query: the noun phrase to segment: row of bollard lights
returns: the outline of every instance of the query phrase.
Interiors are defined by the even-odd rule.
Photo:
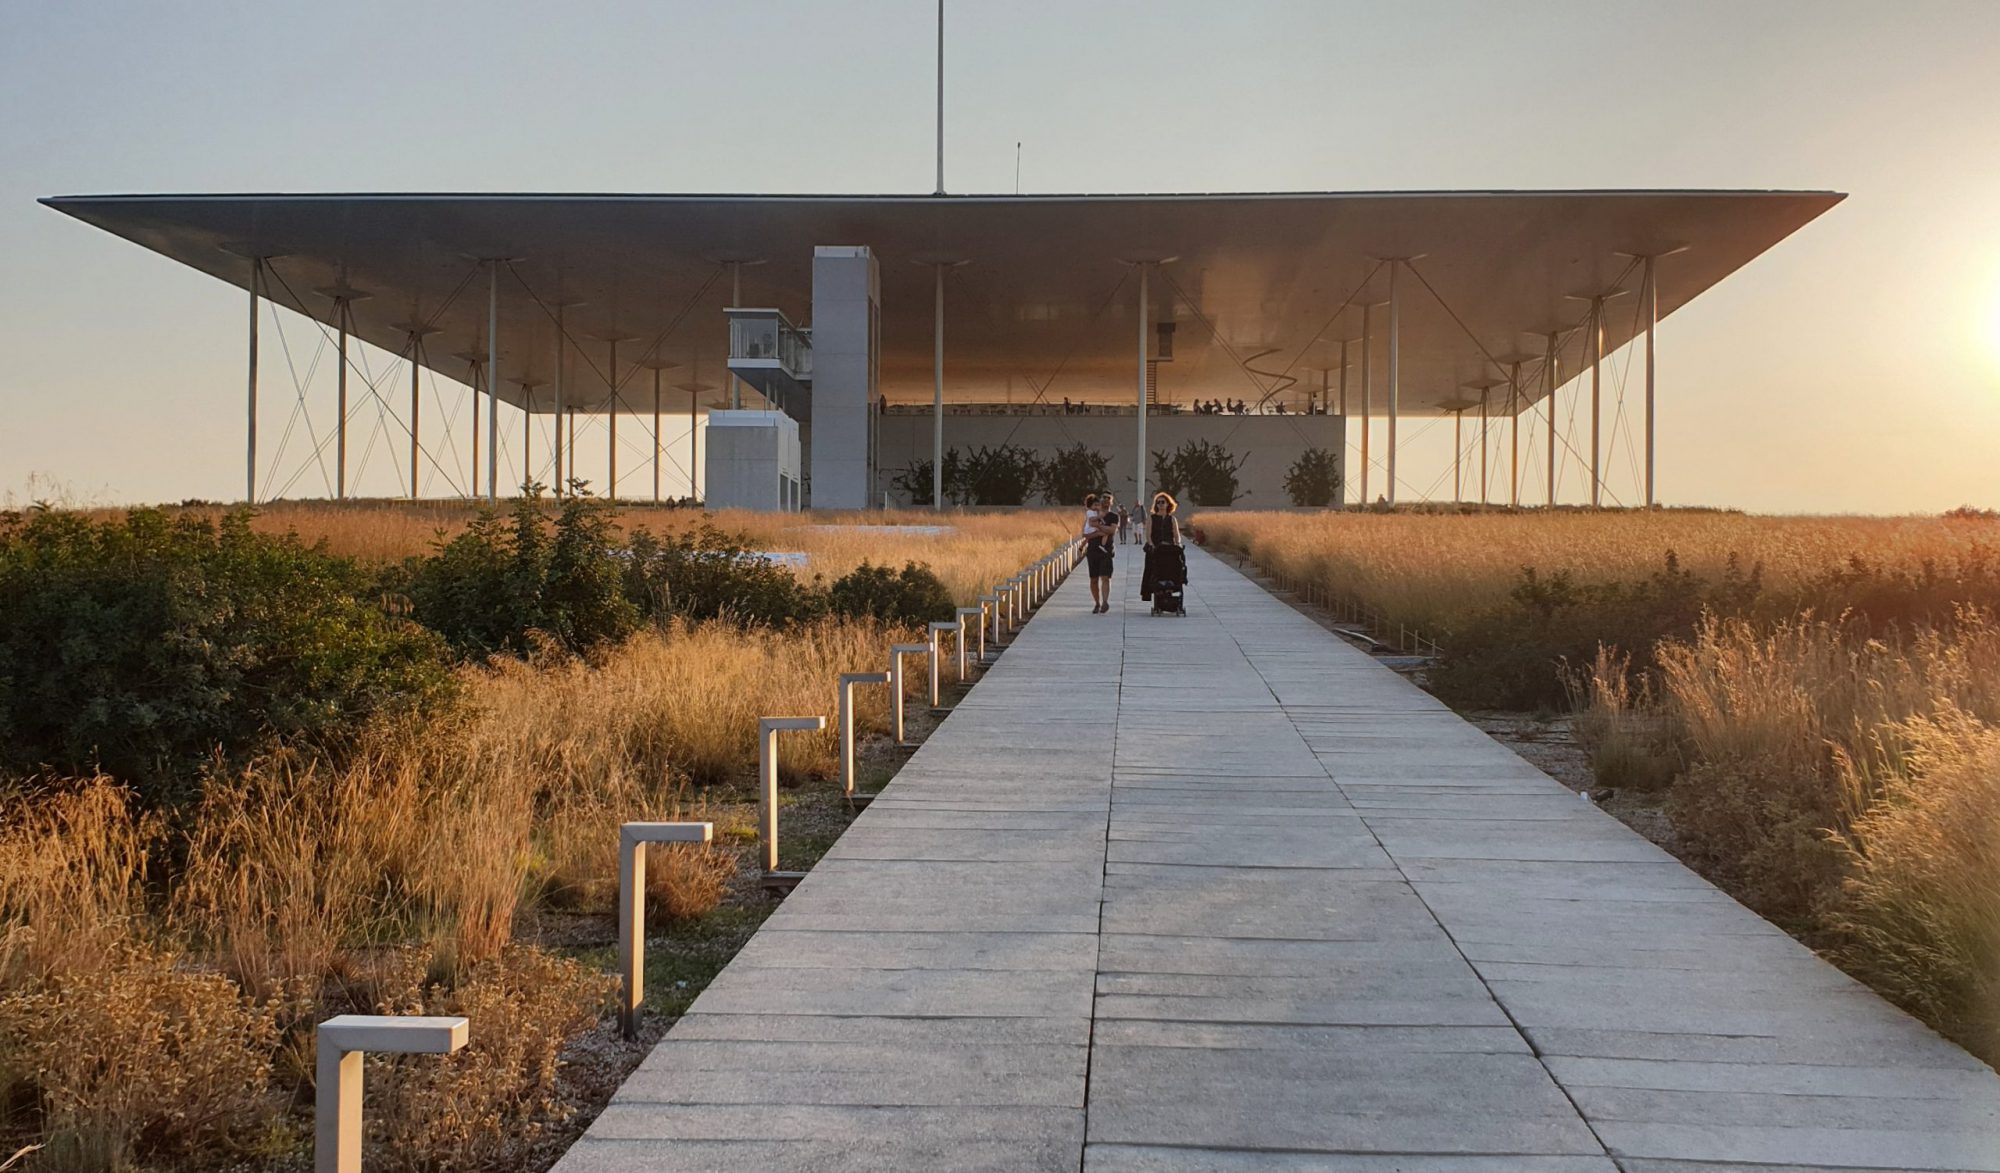
[[[1056,589],[1081,558],[1081,542],[1071,540],[981,597],[979,606],[957,608],[955,621],[929,623],[926,643],[892,644],[887,672],[842,673],[838,680],[839,784],[850,804],[865,805],[868,796],[857,796],[853,690],[866,684],[890,687],[892,732],[897,748],[915,748],[906,738],[904,657],[923,653],[927,659],[929,702],[934,711],[941,707],[946,638],[952,638],[957,682],[968,682],[972,662],[983,666],[997,659],[1005,642]],[[315,1173],[361,1173],[363,1060],[366,1053],[447,1054],[462,1049],[469,1037],[469,1020],[456,1016],[340,1015],[320,1023],[316,1031]],[[643,1001],[645,846],[658,843],[706,844],[713,840],[712,822],[629,822],[620,826],[619,934],[621,986],[618,1018],[622,1034],[629,1039],[637,1035]],[[825,716],[768,716],[759,719],[759,845],[765,886],[788,892],[804,874],[778,870],[777,741],[780,732],[825,730]]]

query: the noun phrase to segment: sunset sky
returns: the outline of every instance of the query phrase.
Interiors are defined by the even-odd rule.
[[[1799,188],[1847,191],[1849,200],[1676,315],[1661,328],[1659,480],[1664,502],[1807,512],[1906,512],[2000,503],[2000,8],[2000,2],[1457,2],[953,0],[948,4],[947,182],[954,192],[1013,191],[1016,141],[1023,142],[1023,192],[1543,188]],[[928,192],[932,182],[933,4],[926,0],[711,3],[175,3],[0,4],[0,390],[0,495],[110,501],[226,499],[241,493],[243,326],[242,292],[37,205],[37,196],[105,192],[355,191]],[[1447,423],[1411,442],[1405,467],[1448,471]]]

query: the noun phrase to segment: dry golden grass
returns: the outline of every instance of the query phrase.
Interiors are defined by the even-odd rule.
[[[1064,509],[1021,509],[1002,512],[930,511],[912,510],[773,514],[730,509],[713,513],[683,508],[620,505],[613,513],[620,529],[645,528],[659,534],[680,533],[707,521],[732,534],[742,533],[757,549],[807,554],[808,564],[794,572],[834,580],[865,561],[899,567],[908,560],[926,563],[944,582],[961,607],[975,604],[979,595],[1054,548],[1069,534],[1077,511]],[[277,502],[260,507],[251,527],[263,533],[295,533],[309,542],[324,541],[331,552],[371,562],[387,562],[429,552],[439,540],[456,536],[480,512],[478,504],[460,501],[362,501],[358,502]],[[219,518],[225,510],[219,506],[184,506],[172,510]],[[942,534],[900,532],[888,527],[935,527],[949,528]],[[99,519],[120,515],[114,510],[94,510]]]
[[[1688,511],[1421,513],[1232,513],[1204,513],[1194,519],[1213,545],[1245,553],[1262,568],[1317,583],[1332,595],[1364,605],[1388,620],[1444,637],[1469,618],[1504,601],[1528,565],[1545,575],[1567,570],[1581,583],[1628,581],[1657,571],[1671,550],[1684,569],[1710,579],[1720,576],[1731,554],[1763,567],[1765,585],[1782,591],[1841,566],[1857,555],[1882,563],[1916,566],[1927,560],[1946,563],[1976,548],[2000,545],[2000,524],[1931,517],[1783,517]]]
[[[384,1169],[471,1168],[532,1147],[560,1120],[553,1070],[562,1043],[601,1016],[605,978],[513,941],[515,918],[526,901],[600,912],[616,903],[617,824],[630,819],[703,818],[707,807],[692,779],[740,779],[753,766],[759,715],[833,715],[837,673],[881,666],[889,644],[910,634],[867,621],[824,620],[782,633],[715,625],[644,633],[586,663],[555,652],[464,669],[463,710],[447,721],[381,724],[337,757],[282,751],[209,781],[190,827],[166,849],[166,829],[106,779],[17,791],[0,805],[0,1088],[33,1087],[37,1169],[132,1169],[148,1161],[184,1166],[296,1142],[283,1107],[310,1069],[306,1023],[347,1009],[470,1014],[479,1022],[465,1056],[384,1067],[398,1106],[377,1124]],[[681,848],[652,857],[648,902],[660,917],[699,917],[721,901],[735,858],[723,848]],[[786,741],[787,774],[826,777],[834,767],[832,732]],[[151,910],[143,884],[149,852],[174,856],[177,871]],[[888,700],[879,688],[858,693],[857,727],[885,730]],[[170,1073],[150,1082],[132,1074],[155,1066]]]
[[[1966,611],[1953,629],[1865,639],[1841,622],[1804,618],[1768,626],[1712,619],[1690,639],[1664,641],[1656,651],[1663,683],[1656,703],[1634,700],[1619,661],[1600,656],[1582,726],[1595,750],[1686,761],[1668,800],[1685,855],[1739,898],[1832,952],[1844,967],[1990,1061],[2000,1060],[2000,718],[2000,621]]]

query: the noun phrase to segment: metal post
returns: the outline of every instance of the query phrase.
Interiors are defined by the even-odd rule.
[[[895,745],[900,748],[907,748],[912,744],[906,740],[906,724],[905,685],[903,669],[903,659],[905,655],[921,654],[926,651],[926,644],[893,644],[890,650],[890,677],[892,734]]]
[[[1646,444],[1644,468],[1645,478],[1645,502],[1649,509],[1656,506],[1655,479],[1655,347],[1658,310],[1654,256],[1644,258],[1642,280],[1645,288],[1646,308],[1646,322],[1645,326],[1646,346],[1644,403]]]
[[[346,496],[348,391],[347,386],[347,357],[348,323],[347,298],[336,296],[334,304],[338,332],[337,371],[336,485],[336,499],[344,500]]]
[[[559,426],[566,426],[567,432],[566,447],[568,455],[569,471],[574,476],[574,465],[576,457],[576,411],[573,404],[566,409],[566,425],[559,421]]]
[[[262,257],[252,257],[249,292],[247,383],[247,409],[246,504],[255,504],[259,357],[259,293],[263,263]]]
[[[742,264],[740,260],[731,260],[729,264],[731,272],[731,308],[739,308],[741,301],[741,292],[740,277]],[[732,369],[730,376],[730,406],[732,410],[740,410],[742,406],[742,382]]]
[[[617,341],[614,337],[608,344],[609,351],[607,381],[609,390],[607,447],[608,451],[607,500],[613,503],[617,501],[617,420],[620,406],[616,371]]]
[[[467,497],[475,499],[479,496],[479,462],[481,450],[479,422],[480,418],[479,397],[480,388],[485,380],[485,362],[481,359],[476,358],[471,361],[470,408],[470,421],[471,431],[469,483],[466,488]]]
[[[1362,356],[1361,360],[1362,404],[1361,416],[1362,428],[1360,449],[1361,455],[1361,504],[1364,508],[1371,504],[1369,490],[1372,464],[1370,453],[1371,432],[1373,356],[1372,339],[1372,303],[1364,303],[1363,311]]]
[[[781,731],[820,731],[826,728],[825,716],[802,717],[759,717],[760,812],[760,850],[765,882],[795,883],[801,877],[801,873],[779,873],[778,868],[778,769],[777,736]]]
[[[468,1019],[456,1016],[340,1015],[319,1023],[314,1033],[315,1068],[314,1173],[362,1173],[362,1101],[365,1052],[450,1054],[465,1046],[469,1035]]]
[[[419,392],[421,335],[413,330],[409,337],[411,373],[410,394],[410,441],[409,462],[410,466],[409,495],[413,501],[419,496],[420,410]]]
[[[566,417],[566,384],[567,337],[564,323],[565,305],[559,300],[555,306],[556,344],[554,359],[554,407],[553,416],[554,432],[553,449],[554,467],[552,476],[554,493],[559,498],[565,496],[567,489],[565,470],[565,459],[573,460],[573,454],[568,451],[563,433],[563,424]]]
[[[1510,363],[1509,386],[1510,436],[1510,507],[1518,507],[1520,503],[1519,455],[1520,451],[1519,436],[1520,418],[1519,395],[1519,380],[1521,361],[1517,358]]]
[[[1385,478],[1387,482],[1386,495],[1388,505],[1394,507],[1397,499],[1397,465],[1400,376],[1400,310],[1398,292],[1398,280],[1402,260],[1393,258],[1390,262],[1389,296],[1387,420]]]
[[[840,780],[843,796],[852,801],[856,792],[856,772],[854,714],[854,687],[863,684],[889,684],[891,677],[887,672],[855,672],[840,674],[838,678],[838,709],[837,714],[840,744]]]
[[[1139,264],[1138,306],[1137,437],[1136,495],[1131,508],[1140,509],[1144,515],[1146,493],[1148,452],[1147,441],[1147,363],[1150,337],[1149,272],[1146,261]]]
[[[487,386],[490,401],[488,415],[488,459],[487,468],[488,500],[498,502],[498,459],[497,382],[501,376],[499,354],[499,260],[492,261],[489,276],[489,300]]]
[[[1482,447],[1480,464],[1481,486],[1481,502],[1482,508],[1489,504],[1489,489],[1490,481],[1488,464],[1489,446],[1489,417],[1488,404],[1490,397],[1490,388],[1482,388],[1480,405],[1480,438]]]
[[[933,509],[942,511],[943,507],[944,448],[943,401],[944,327],[944,279],[945,265],[941,262],[934,265],[935,276],[934,293],[934,404],[933,437]],[[940,31],[942,26],[942,0],[940,0]],[[940,56],[942,52],[942,38],[940,32]],[[941,165],[940,161],[940,191],[941,187]]]
[[[1590,323],[1587,340],[1591,353],[1591,406],[1590,501],[1593,508],[1601,506],[1601,447],[1600,440],[1601,418],[1601,366],[1603,343],[1602,318],[1603,294],[1591,297]]]
[[[637,1034],[644,987],[644,928],[646,869],[645,848],[649,843],[711,843],[713,836],[713,824],[705,822],[633,822],[620,825],[619,940],[622,983],[618,1017],[622,1036],[629,1040]]]
[[[690,388],[690,449],[689,476],[689,503],[692,504],[702,497],[697,481],[696,466],[697,459],[698,388]]]
[[[1545,398],[1547,409],[1547,450],[1546,454],[1547,490],[1546,505],[1552,508],[1556,503],[1556,453],[1557,437],[1556,390],[1558,386],[1557,371],[1557,332],[1551,331],[1547,334],[1544,361],[1544,381],[1547,394]]]
[[[653,377],[652,435],[652,495],[654,503],[659,503],[661,499],[661,451],[662,447],[661,434],[661,368],[655,365]]]
[[[963,683],[969,678],[969,646],[975,629],[983,625],[983,609],[979,607],[960,607],[956,609],[957,623],[956,662],[958,682]]]
[[[944,656],[943,638],[945,633],[951,631],[957,626],[955,622],[931,622],[927,628],[929,701],[932,710],[940,708],[942,703],[942,667]]]
[[[1339,412],[1342,428],[1342,441],[1340,457],[1341,487],[1341,498],[1345,500],[1349,483],[1347,466],[1348,392],[1349,340],[1343,337],[1340,344],[1340,370],[1338,382]]]
[[[524,485],[533,482],[532,451],[532,388],[524,382],[523,386],[521,480]]]
[[[1453,408],[1452,412],[1454,424],[1453,469],[1454,505],[1462,500],[1461,462],[1462,458],[1462,422],[1463,408]]]

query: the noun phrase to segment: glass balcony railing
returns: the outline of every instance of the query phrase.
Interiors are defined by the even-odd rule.
[[[811,379],[811,353],[810,332],[795,326],[776,309],[730,308],[726,310],[729,319],[730,357],[732,368],[740,362],[757,365],[772,362],[794,381],[805,382]]]

